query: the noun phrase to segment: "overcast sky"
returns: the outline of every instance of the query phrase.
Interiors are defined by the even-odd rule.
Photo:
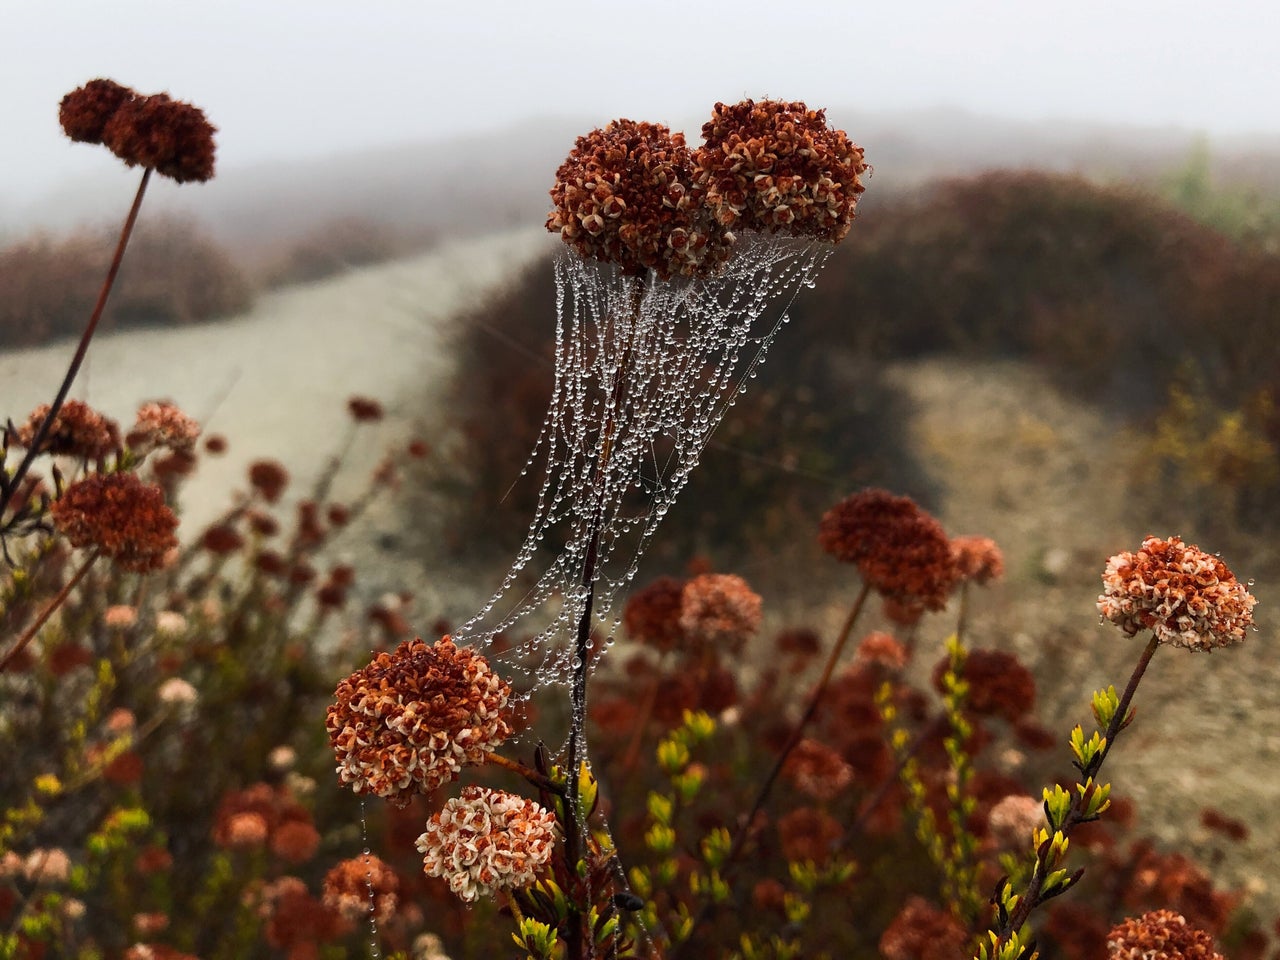
[[[987,0],[883,0],[872,2],[792,0],[569,2],[550,0],[447,2],[440,0],[205,0],[0,0],[0,198],[31,200],[65,179],[114,162],[105,151],[64,141],[56,124],[56,108],[62,94],[95,76],[107,76],[145,92],[165,91],[201,106],[219,128],[219,159],[223,167],[445,136],[546,114],[671,121],[702,116],[714,101],[769,96],[885,112],[943,105],[1015,119],[1085,119],[1185,128],[1210,134],[1280,133],[1280,12],[1275,0],[1208,2]]]

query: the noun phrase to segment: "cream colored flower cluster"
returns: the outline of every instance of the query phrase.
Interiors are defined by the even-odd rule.
[[[1150,628],[1161,643],[1168,643],[1203,652],[1245,640],[1245,631],[1253,624],[1252,611],[1257,601],[1220,559],[1184,543],[1177,536],[1165,540],[1148,536],[1137,553],[1124,552],[1109,558],[1103,574],[1104,591],[1096,603],[1103,617],[1121,627],[1129,636]]]
[[[496,890],[525,887],[534,882],[538,873],[550,860],[556,840],[556,821],[553,813],[534,802],[506,792],[471,786],[464,789],[460,797],[452,799],[428,821],[425,832],[417,839],[417,848],[424,856],[424,871],[428,876],[445,878],[451,890],[464,901],[471,902],[482,896],[491,896]]]
[[[463,766],[478,764],[512,733],[505,716],[511,686],[494,673],[486,659],[469,648],[457,648],[448,636],[431,646],[418,639],[401,643],[394,653],[384,653],[340,683],[326,717],[326,725],[335,754],[340,782],[351,785],[354,791],[383,797],[399,807],[406,806],[415,793],[428,793],[456,778]]]

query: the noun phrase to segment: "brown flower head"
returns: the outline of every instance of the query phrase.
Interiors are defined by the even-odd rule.
[[[149,96],[138,96],[123,100],[102,129],[102,142],[129,166],[143,166],[180,183],[191,181],[207,181],[214,176],[215,156],[214,129],[202,110],[189,103],[174,100],[163,93]]]
[[[382,420],[384,413],[382,405],[376,400],[361,396],[351,396],[347,403],[349,413],[355,422],[376,422]]]
[[[270,946],[287,951],[290,958],[313,958],[319,955],[317,945],[337,938],[349,932],[349,925],[343,917],[312,896],[301,879],[291,876],[283,876],[260,888],[259,915],[266,919],[265,938]]]
[[[839,795],[854,780],[854,770],[834,749],[816,740],[805,738],[798,743],[784,765],[783,772],[799,790],[820,801],[829,801]]]
[[[886,597],[902,602],[917,603],[928,609],[941,610],[958,579],[950,542],[940,524],[908,497],[900,497],[879,489],[867,489],[848,497],[827,512],[820,522],[819,542],[823,549],[841,561],[855,564],[865,583]]]
[[[187,454],[192,454],[201,429],[197,421],[185,414],[174,404],[162,401],[144,404],[138,410],[135,424],[126,437],[129,448],[140,454],[159,448]]]
[[[532,884],[553,853],[557,832],[555,815],[533,801],[501,791],[470,786],[429,819],[425,831],[417,840],[417,848],[424,856],[424,871],[428,876],[444,878],[452,891],[464,901],[470,902],[501,889],[520,888]]]
[[[685,581],[662,575],[630,597],[624,609],[624,625],[629,636],[661,651],[673,650],[682,638],[680,618]]]
[[[1117,624],[1131,637],[1144,628],[1153,630],[1158,641],[1205,652],[1245,640],[1245,630],[1253,624],[1252,611],[1257,601],[1221,560],[1181,541],[1177,536],[1164,540],[1149,535],[1137,553],[1125,552],[1109,558],[1103,574],[1104,591],[1096,603],[1102,617]]]
[[[287,864],[300,864],[310,861],[318,850],[321,838],[318,831],[309,820],[294,819],[284,822],[271,834],[269,846],[272,852]]]
[[[202,536],[201,541],[203,548],[216,555],[223,556],[236,552],[244,545],[244,538],[231,523],[216,523],[206,530]]]
[[[1106,938],[1109,956],[1115,960],[1224,960],[1215,948],[1212,936],[1206,932],[1190,926],[1184,917],[1170,910],[1156,910],[1135,918],[1127,919],[1112,929]]]
[[[902,669],[907,663],[909,658],[906,648],[890,634],[880,631],[874,631],[867,634],[859,644],[857,652],[858,659],[893,670]]]
[[[824,811],[811,807],[800,807],[781,817],[776,824],[783,852],[788,861],[796,863],[811,862],[822,865],[828,862],[834,847],[842,837],[844,832],[839,822]]]
[[[86,460],[99,460],[120,447],[120,431],[115,421],[99,413],[80,400],[68,400],[63,403],[48,430],[39,452],[69,456]],[[25,424],[17,430],[13,438],[18,445],[29,448],[35,441],[36,434],[51,408],[49,404],[42,404],[33,410]]]
[[[1045,824],[1043,803],[1028,795],[1015,793],[1007,795],[991,807],[988,816],[988,827],[994,841],[1000,849],[1014,851],[1024,850],[1031,841],[1034,831]]]
[[[267,502],[272,503],[278,501],[289,481],[289,475],[285,467],[277,461],[264,459],[255,461],[250,465],[248,474],[250,483],[263,497]]]
[[[175,532],[179,520],[165,503],[163,493],[158,486],[145,483],[132,473],[89,474],[71,484],[51,508],[55,526],[75,547],[95,547],[128,571],[146,572],[158,569],[163,565],[166,553],[177,546]]]
[[[457,648],[447,636],[431,647],[419,639],[402,642],[392,654],[380,653],[371,664],[339,683],[325,722],[336,755],[340,782],[352,785],[355,792],[383,796],[397,806],[406,806],[416,792],[427,793],[454,779],[464,765],[481,763],[512,731],[504,715],[511,689],[509,685],[494,673],[486,659],[469,648]]]
[[[1033,708],[1036,696],[1036,686],[1034,676],[1013,654],[998,650],[976,649],[967,652],[960,675],[970,686],[964,705],[966,709],[979,716],[1000,716],[1011,723],[1015,723]],[[932,677],[934,687],[940,694],[943,690],[943,677],[950,664],[950,658],[944,656],[935,666]]]
[[[351,923],[358,923],[371,917],[376,923],[386,923],[394,915],[398,902],[399,882],[396,872],[380,858],[370,854],[341,861],[328,871],[323,882],[322,901],[326,907],[341,915]]]
[[[740,576],[708,573],[694,577],[685,584],[682,594],[679,624],[687,640],[694,644],[709,647],[723,647],[733,650],[740,649],[748,638],[757,630],[761,621],[762,600]]]
[[[898,914],[883,934],[879,943],[880,955],[887,960],[951,960],[963,952],[969,935],[952,913],[938,908],[922,898],[912,897]]]
[[[1002,552],[993,539],[977,536],[959,536],[950,541],[959,578],[964,581],[973,581],[981,586],[1004,575],[1004,561]]]
[[[296,800],[288,789],[260,782],[240,790],[227,790],[222,797],[214,817],[213,840],[219,846],[229,848],[256,848],[269,844],[273,852],[288,862],[303,862],[314,856],[320,840],[307,809]]]
[[[106,124],[122,104],[136,95],[134,91],[111,80],[99,78],[91,81],[64,96],[59,107],[59,121],[66,135],[73,141],[100,144]]]
[[[824,110],[809,110],[803,102],[746,100],[732,105],[717,102],[711,119],[703,128],[704,145],[694,154],[695,182],[706,191],[706,202],[720,223],[728,227],[802,235],[833,243],[842,239],[851,227],[859,194],[865,189],[860,178],[868,169],[862,149],[848,139],[845,133],[827,126]]]
[[[620,119],[577,139],[574,149],[557,171],[551,194],[554,206],[545,225],[584,258],[616,263],[627,274],[641,274],[652,269],[664,280],[673,275],[696,276],[712,273],[727,260],[734,242],[731,234],[709,214],[694,183],[691,158],[682,134],[672,134],[666,126]]]

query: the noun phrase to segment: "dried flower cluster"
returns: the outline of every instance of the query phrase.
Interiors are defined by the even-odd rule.
[[[820,801],[831,801],[853,782],[854,770],[835,750],[821,742],[810,738],[805,738],[799,742],[788,758],[783,769],[785,774],[799,790]]]
[[[738,650],[759,627],[762,613],[762,598],[750,588],[744,579],[736,575],[707,573],[693,578],[683,587],[679,617],[679,625],[686,639],[696,646],[722,645],[730,650]]]
[[[1257,601],[1220,559],[1184,543],[1177,536],[1164,540],[1149,535],[1137,553],[1124,552],[1109,558],[1103,574],[1104,591],[1096,603],[1101,614],[1131,636],[1144,629],[1152,629],[1159,641],[1203,652],[1245,640],[1245,630],[1253,624],[1252,610]]]
[[[584,258],[616,263],[627,273],[638,274],[653,269],[663,280],[673,275],[693,276],[712,272],[727,259],[735,239],[710,215],[693,184],[693,164],[682,133],[672,134],[665,125],[619,119],[578,139],[573,150],[557,171],[551,195],[555,207],[547,218],[547,229],[558,234]]]
[[[399,881],[395,871],[381,859],[371,854],[341,861],[327,872],[323,883],[322,904],[354,924],[371,917],[376,923],[385,923],[394,915],[398,902]]]
[[[335,692],[336,702],[327,709],[326,725],[337,760],[339,779],[357,792],[380,796],[403,808],[416,792],[427,793],[454,779],[464,765],[481,763],[512,732],[504,715],[511,690],[509,685],[494,673],[486,659],[469,648],[457,648],[447,635],[433,646],[418,639],[401,643],[393,653],[380,653],[370,664],[342,681]]]
[[[1215,948],[1213,939],[1207,932],[1191,927],[1183,916],[1170,910],[1157,910],[1126,920],[1111,930],[1107,937],[1108,956],[1116,960],[1224,960]]]
[[[39,453],[68,456],[89,461],[101,460],[120,446],[120,432],[117,424],[82,401],[71,399],[63,403],[48,429]],[[11,434],[12,440],[18,445],[29,448],[35,441],[35,437],[51,408],[50,404],[41,404],[33,410],[24,424]]]
[[[919,605],[932,610],[942,610],[956,583],[958,575],[950,543],[941,525],[908,497],[899,497],[879,489],[867,489],[848,497],[824,514],[820,524],[819,542],[823,549],[841,561],[855,564],[865,583],[888,598]]]
[[[712,118],[702,129],[705,144],[695,155],[696,183],[706,190],[706,201],[719,221],[727,227],[803,235],[833,243],[843,239],[851,227],[859,194],[865,189],[859,177],[867,171],[863,150],[849,140],[845,133],[827,126],[824,110],[809,110],[803,102],[747,100],[731,105],[716,103]]]
[[[633,638],[663,652],[675,649],[682,639],[680,619],[684,593],[684,581],[668,576],[660,576],[641,590],[631,595],[624,610],[624,623],[627,633]]]
[[[227,791],[223,796],[216,813],[213,834],[214,842],[223,848],[250,849],[269,847],[270,851],[288,864],[300,864],[309,861],[318,850],[320,838],[308,809],[296,801],[287,789],[274,787],[265,783],[256,783],[242,790]]]
[[[1004,571],[1004,561],[1002,552],[994,540],[986,537],[974,536],[960,536],[951,539],[951,545],[958,576],[963,581],[972,581],[980,585],[1002,578]]]
[[[785,233],[836,243],[848,233],[862,188],[860,176],[868,170],[861,151],[843,132],[827,127],[824,110],[810,110],[801,102],[746,100],[734,105],[716,104],[712,120],[703,126],[704,145],[691,153],[683,136],[657,124],[620,119],[577,140],[574,149],[558,170],[551,194],[554,206],[546,225],[584,258],[612,262],[631,275],[654,270],[660,278],[713,275],[729,258],[737,241],[729,228]]]
[[[51,508],[55,527],[77,547],[98,549],[126,570],[137,572],[153,571],[163,566],[166,554],[178,545],[175,533],[178,523],[177,518],[165,502],[162,490],[155,485],[145,483],[132,473],[95,474],[85,476],[71,484]]]
[[[198,422],[171,403],[162,401],[144,404],[138,410],[135,423],[127,436],[128,445],[135,453],[145,453],[155,449],[166,449],[172,452],[193,455],[196,441],[200,435],[201,429]]]
[[[887,960],[949,960],[960,955],[969,938],[965,929],[949,911],[940,909],[922,898],[912,897],[882,935],[879,943],[880,955]]]
[[[129,166],[139,165],[180,182],[210,180],[214,173],[215,158],[214,129],[199,108],[163,94],[145,96],[110,80],[96,79],[66,95],[60,103],[59,119],[67,136],[76,141],[104,144]]]
[[[556,838],[556,823],[554,814],[532,801],[505,792],[472,786],[464,789],[461,797],[452,799],[428,821],[426,830],[417,840],[417,848],[424,856],[424,871],[428,876],[445,878],[453,892],[463,900],[470,902],[501,889],[519,888],[531,884],[552,855]]]

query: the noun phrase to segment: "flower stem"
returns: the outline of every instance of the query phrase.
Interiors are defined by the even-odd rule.
[[[95,332],[115,281],[150,179],[151,168],[146,168],[121,231],[112,260],[93,309],[67,371],[47,414],[35,433],[23,459],[0,495],[0,518],[4,514],[12,496],[40,451],[55,419],[85,358],[89,344]]]
[[[33,623],[29,626],[16,643],[0,660],[0,672],[4,669],[30,642],[56,609],[64,603],[69,594],[82,580],[98,557],[100,553],[95,549],[89,554],[84,563],[58,593],[42,610]]]

